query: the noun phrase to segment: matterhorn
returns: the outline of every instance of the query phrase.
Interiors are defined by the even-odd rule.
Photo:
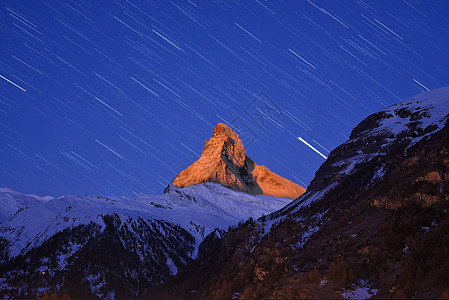
[[[255,164],[253,160],[245,154],[245,149],[239,136],[227,125],[220,123],[214,128],[212,137],[206,143],[199,159],[184,170],[175,178],[173,184],[179,187],[186,187],[205,182],[211,182],[218,183],[228,188],[249,193],[255,195],[260,194],[295,199],[305,192],[305,188],[282,177],[274,173],[264,166]]]

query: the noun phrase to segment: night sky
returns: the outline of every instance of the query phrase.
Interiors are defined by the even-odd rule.
[[[240,133],[250,157],[282,176],[306,186],[329,151],[348,139],[351,129],[370,114],[426,90],[449,85],[449,1],[414,0],[268,1],[200,1],[196,0],[176,1],[45,1],[17,0],[0,3],[0,185],[22,192],[53,196],[95,194],[133,197],[141,193],[158,194],[181,171],[197,159],[217,122],[229,123]]]

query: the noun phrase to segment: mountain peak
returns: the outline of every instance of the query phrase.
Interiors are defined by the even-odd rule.
[[[293,199],[305,192],[304,188],[272,172],[267,167],[256,165],[252,159],[246,155],[244,146],[239,136],[227,125],[219,122],[215,127],[211,138],[206,142],[199,159],[184,170],[180,172],[173,182],[174,185],[182,188],[205,182],[214,182],[235,190],[244,191],[251,194],[262,194]]]
[[[239,138],[237,134],[227,125],[223,123],[218,123],[215,127],[213,131],[213,136],[224,135],[225,135],[229,137],[234,137]]]

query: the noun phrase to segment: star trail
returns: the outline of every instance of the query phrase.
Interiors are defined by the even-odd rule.
[[[53,196],[95,194],[133,197],[141,193],[159,194],[178,173],[197,159],[214,126],[219,122],[229,123],[241,136],[249,156],[282,176],[306,186],[331,149],[348,139],[351,129],[368,115],[420,92],[449,85],[449,2],[429,0],[375,1],[360,0],[248,1],[133,1],[129,0],[103,1],[7,1],[0,3],[0,185],[22,192]]]

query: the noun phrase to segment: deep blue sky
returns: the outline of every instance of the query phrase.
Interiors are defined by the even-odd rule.
[[[449,2],[425,0],[381,1],[354,0],[328,1],[200,1],[196,0],[178,1],[26,1],[1,1],[0,13],[0,185],[23,192],[54,196],[72,194],[134,195],[141,193],[159,194],[171,179],[196,159],[217,122],[239,123],[239,128],[250,127],[244,132],[248,155],[279,174],[306,186],[324,159],[297,138],[302,138],[324,155],[347,139],[352,128],[369,114],[423,91],[449,85]],[[274,110],[260,116],[260,99],[255,98],[259,93]]]

